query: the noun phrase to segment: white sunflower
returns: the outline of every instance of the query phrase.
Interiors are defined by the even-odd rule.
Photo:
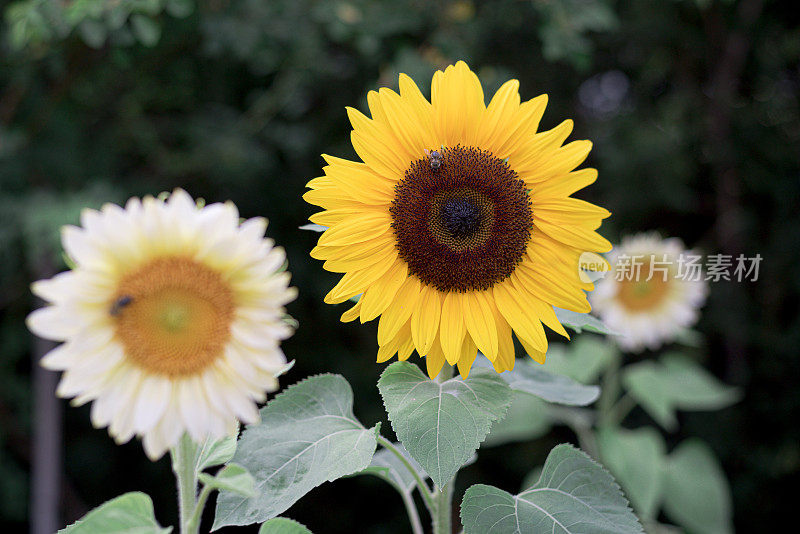
[[[631,352],[639,352],[646,348],[653,350],[658,349],[661,345],[675,340],[679,334],[698,320],[700,307],[704,304],[708,290],[699,262],[700,256],[685,248],[681,240],[674,238],[663,239],[656,233],[643,233],[627,237],[606,256],[612,266],[612,271],[596,284],[595,290],[589,297],[593,309],[609,327],[623,334],[615,338],[622,349]]]
[[[195,441],[233,434],[239,421],[248,424],[258,420],[257,402],[265,401],[265,392],[277,390],[277,377],[289,367],[279,344],[294,332],[286,319],[284,305],[296,298],[296,289],[289,287],[290,275],[284,270],[285,252],[264,236],[268,221],[257,217],[240,223],[238,210],[231,202],[199,206],[185,191],[177,190],[166,198],[131,198],[124,208],[108,203],[99,211],[85,209],[81,215],[81,227],[64,226],[61,240],[74,269],[34,283],[31,290],[50,304],[31,313],[26,321],[30,330],[40,337],[65,342],[43,357],[43,367],[64,371],[56,394],[73,400],[75,406],[92,401],[91,420],[95,428],[107,427],[118,444],[140,435],[148,458],[158,459],[187,431]]]

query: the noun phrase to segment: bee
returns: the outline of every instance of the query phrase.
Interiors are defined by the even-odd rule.
[[[442,155],[439,151],[435,150],[431,151],[424,149],[426,155],[429,159],[431,169],[435,171],[441,167],[442,163]]]
[[[129,305],[133,302],[133,297],[128,295],[124,295],[115,300],[110,309],[110,315],[115,317],[119,315],[123,310],[123,309]]]

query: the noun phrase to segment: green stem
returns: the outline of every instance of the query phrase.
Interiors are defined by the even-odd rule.
[[[397,447],[391,442],[382,436],[378,436],[377,441],[379,444],[394,454],[414,477],[425,504],[431,514],[433,514],[433,508],[434,504],[433,500],[433,496],[429,487],[419,473]]]
[[[625,418],[629,413],[637,404],[635,400],[631,396],[626,393],[612,406],[608,415],[607,420],[608,424],[616,426],[620,425]]]
[[[452,534],[452,504],[453,488],[455,476],[441,488],[438,485],[434,484],[433,498],[434,504],[432,512],[433,526],[433,534]],[[452,378],[454,372],[454,368],[446,362],[440,373],[436,378],[436,382],[442,383]]]
[[[401,494],[411,525],[413,534],[424,534],[424,532],[420,518],[411,492],[403,491]]]
[[[609,366],[603,375],[601,396],[598,402],[598,426],[608,426],[611,422],[610,418],[612,408],[619,396],[621,391],[619,375],[622,359],[621,354],[615,353]]]
[[[441,488],[435,485],[434,490],[434,498],[435,508],[433,514],[433,534],[452,534],[452,491],[454,479]]]
[[[179,508],[180,534],[197,534],[199,525],[195,525],[191,531],[191,516],[194,514],[197,502],[197,475],[196,471],[197,453],[197,447],[188,435],[184,434],[175,447],[171,449],[172,465],[177,481]]]
[[[208,498],[213,490],[208,486],[204,486],[199,496],[193,512],[186,527],[187,532],[198,532],[201,519],[202,519],[202,513]]]

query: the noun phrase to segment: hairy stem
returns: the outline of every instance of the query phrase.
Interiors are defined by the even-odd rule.
[[[433,505],[434,507],[433,497],[429,488],[425,481],[420,474],[394,444],[382,436],[378,436],[377,440],[379,444],[394,454],[414,477],[425,504],[431,514],[433,514]]]
[[[433,515],[433,534],[452,534],[452,498],[454,479],[441,488],[435,485],[434,492],[434,499],[435,507]]]
[[[197,447],[188,435],[184,434],[174,448],[170,451],[172,458],[172,465],[177,481],[179,508],[180,534],[198,534],[199,525],[191,521],[197,505],[197,481],[196,465],[198,452]]]

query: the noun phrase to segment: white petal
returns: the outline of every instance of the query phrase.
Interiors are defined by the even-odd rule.
[[[40,308],[32,312],[26,319],[26,325],[33,333],[42,338],[59,341],[65,340],[76,334],[85,326],[79,314],[65,306],[57,305]]]
[[[134,427],[137,433],[142,433],[147,432],[156,424],[163,414],[167,407],[170,399],[171,385],[169,379],[161,377],[149,376],[144,379],[140,388],[137,394],[134,419]]]

